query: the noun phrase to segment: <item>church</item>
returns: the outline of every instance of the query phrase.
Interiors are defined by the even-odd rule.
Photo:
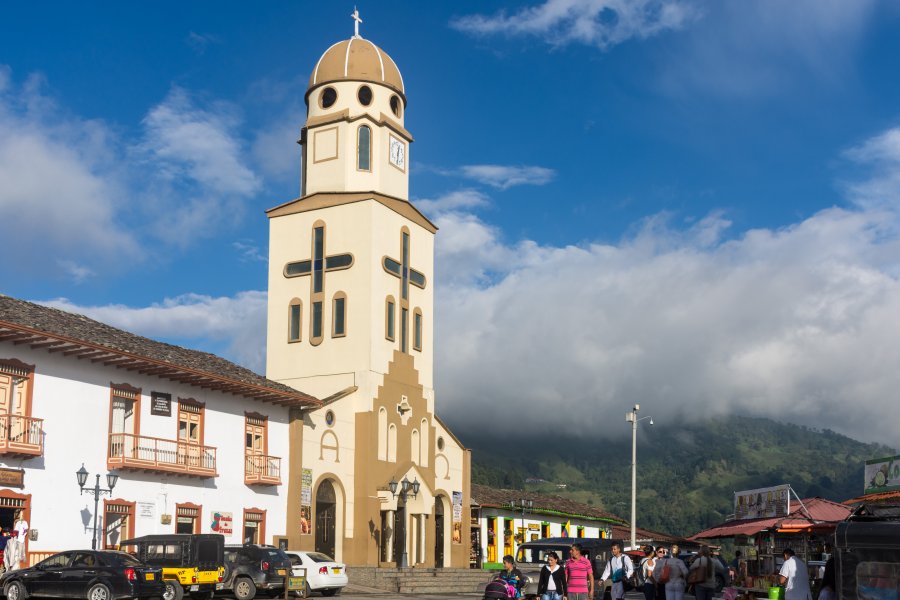
[[[291,430],[292,469],[288,493],[289,523],[310,523],[310,528],[291,527],[288,536],[291,548],[318,550],[351,564],[398,564],[460,567],[469,565],[470,454],[436,414],[433,380],[434,237],[438,228],[409,202],[410,132],[403,126],[408,99],[400,69],[385,51],[359,35],[357,19],[355,35],[328,48],[313,67],[306,95],[307,119],[299,140],[302,146],[301,197],[267,211],[270,225],[268,297],[267,378],[324,399],[323,407],[303,413]]]
[[[436,414],[433,374],[434,328],[434,239],[438,228],[409,201],[410,132],[404,126],[408,98],[400,70],[387,53],[359,35],[358,13],[355,36],[330,46],[312,68],[306,99],[308,110],[299,143],[302,147],[300,197],[266,211],[270,228],[266,377],[217,356],[156,341],[78,315],[0,295],[0,525],[8,528],[24,520],[22,564],[32,564],[55,552],[94,545],[112,549],[128,538],[153,533],[222,533],[228,543],[263,543],[296,550],[320,551],[352,566],[469,567],[471,546],[470,453]]]

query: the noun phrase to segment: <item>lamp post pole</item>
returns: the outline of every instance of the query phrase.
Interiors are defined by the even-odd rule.
[[[409,566],[406,530],[406,521],[408,517],[406,509],[406,502],[410,494],[416,498],[421,484],[417,479],[411,483],[405,476],[398,488],[398,484],[393,478],[389,484],[389,488],[392,494],[395,498],[400,497],[404,504],[403,518],[399,520],[402,529],[397,534],[402,544],[402,548],[398,568],[404,568]]]
[[[95,505],[93,519],[92,541],[91,546],[93,551],[97,549],[97,525],[99,506],[99,498],[104,494],[111,494],[114,487],[117,482],[118,475],[111,473],[107,473],[107,479],[108,489],[100,488],[100,473],[96,474],[96,479],[94,489],[84,487],[89,474],[83,464],[80,469],[76,472],[77,480],[82,494],[87,493],[94,495]]]
[[[632,427],[632,452],[631,475],[632,480],[631,485],[631,516],[630,531],[631,535],[630,544],[631,548],[636,548],[636,462],[637,458],[636,449],[637,423],[642,420],[649,419],[650,426],[654,423],[650,416],[640,418],[636,417],[640,409],[640,404],[635,404],[632,410],[626,413],[626,421],[631,423]]]

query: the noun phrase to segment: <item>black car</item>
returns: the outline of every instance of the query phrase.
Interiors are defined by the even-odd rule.
[[[161,597],[165,589],[160,568],[148,567],[127,553],[116,551],[79,550],[59,553],[51,556],[31,567],[7,572],[0,580],[2,592],[8,600],[24,600],[31,596],[101,600]]]
[[[232,591],[237,600],[252,600],[256,595],[258,590],[266,590],[271,597],[283,594],[286,577],[290,575],[292,566],[289,557],[282,551],[276,547],[251,544],[240,546],[225,546],[225,564],[224,589]]]

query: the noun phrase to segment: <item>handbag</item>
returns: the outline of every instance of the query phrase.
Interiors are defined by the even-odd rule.
[[[664,559],[664,561],[662,570],[658,579],[658,583],[664,584],[669,582],[671,575],[668,558]]]
[[[707,567],[703,563],[704,560],[709,560],[705,557],[701,557],[698,562],[699,567],[689,572],[687,580],[687,584],[703,584],[707,579],[707,573],[706,575]]]

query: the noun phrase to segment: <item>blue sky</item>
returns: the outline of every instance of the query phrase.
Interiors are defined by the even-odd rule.
[[[437,379],[442,414],[461,426],[485,396],[498,416],[511,407],[595,408],[579,431],[618,432],[605,415],[620,413],[635,401],[675,419],[686,409],[775,416],[899,446],[897,386],[900,222],[900,7],[888,1],[538,0],[520,3],[474,2],[435,3],[361,2],[362,34],[389,52],[403,72],[409,101],[405,124],[417,139],[412,151],[411,199],[438,222]],[[220,353],[259,370],[264,362],[266,209],[298,195],[298,135],[305,116],[303,97],[310,70],[327,46],[352,34],[351,5],[295,2],[11,4],[0,21],[0,215],[10,259],[0,261],[0,293],[71,308],[142,334]]]

